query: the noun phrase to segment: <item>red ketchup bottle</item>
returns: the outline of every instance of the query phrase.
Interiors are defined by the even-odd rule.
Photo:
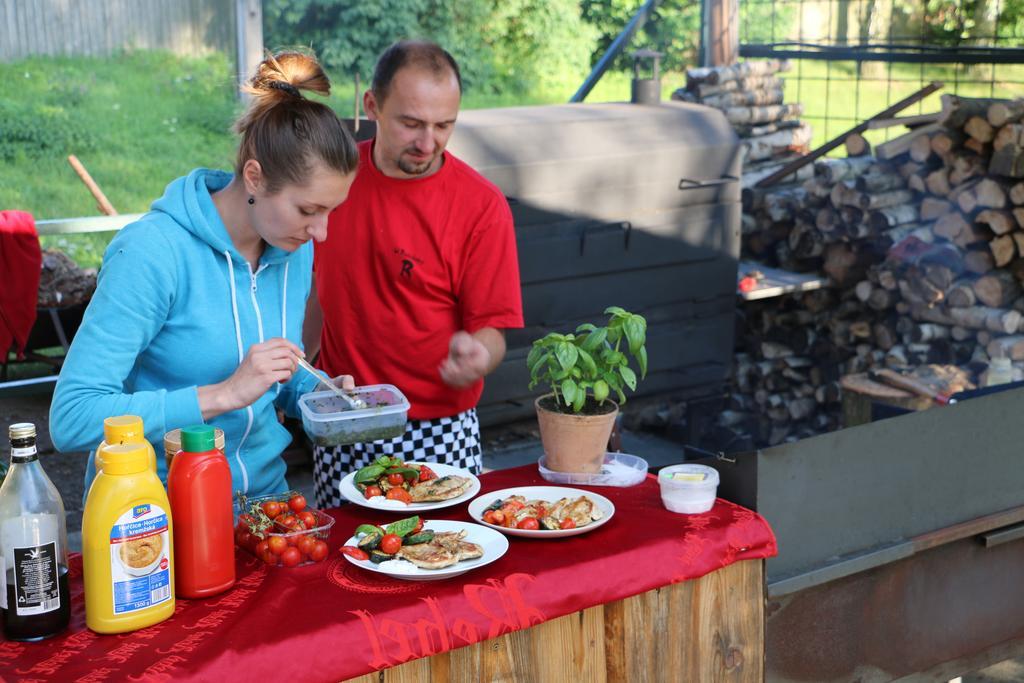
[[[224,453],[215,447],[215,432],[212,426],[200,425],[181,429],[181,451],[173,458],[168,478],[168,493],[174,527],[175,581],[176,595],[185,598],[200,598],[218,594],[230,588],[236,582],[235,570],[231,473]]]

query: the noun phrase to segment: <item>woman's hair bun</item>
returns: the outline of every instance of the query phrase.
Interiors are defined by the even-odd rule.
[[[330,94],[330,82],[322,67],[314,56],[298,51],[285,51],[275,54],[269,54],[259,65],[254,76],[244,89],[256,98],[302,97],[301,90],[308,90],[325,96]]]

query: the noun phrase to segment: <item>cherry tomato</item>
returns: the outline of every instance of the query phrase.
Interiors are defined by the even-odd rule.
[[[494,515],[495,511],[491,510],[488,510],[483,513],[482,520],[490,524],[498,524],[494,520]]]
[[[318,542],[318,540],[307,535],[302,535],[295,545],[303,555],[310,555],[314,546]]]
[[[263,554],[259,556],[264,563],[268,565],[274,565],[278,564],[279,557],[275,555],[268,549]]]
[[[282,555],[289,546],[289,544],[285,537],[277,535],[271,535],[267,542],[269,549],[273,554],[278,556]]]
[[[401,549],[402,543],[402,539],[395,534],[386,534],[380,541],[380,546],[381,551],[389,555],[395,554]]]
[[[269,551],[269,543],[265,540],[260,540],[256,545],[254,549],[256,556],[262,558],[265,553]]]
[[[316,515],[312,512],[307,510],[299,513],[298,517],[307,530],[314,528],[319,524]]]
[[[367,499],[377,496],[382,496],[384,491],[378,486],[373,485],[366,488],[364,494]]]
[[[401,473],[392,473],[387,476],[387,482],[392,486],[401,486],[405,481],[404,477]]]
[[[250,530],[253,524],[254,520],[253,515],[245,513],[238,516],[238,526],[243,527],[247,530]]]
[[[351,557],[356,560],[367,560],[369,557],[367,553],[361,549],[355,546],[346,545],[340,548],[340,552]]]
[[[390,500],[398,500],[407,503],[407,504],[412,502],[411,495],[404,488],[394,488],[387,491],[386,498]]]
[[[309,554],[309,557],[315,562],[323,561],[327,556],[329,551],[327,545],[324,541],[316,540],[312,550]]]
[[[527,530],[539,530],[539,522],[536,518],[532,517],[527,517],[518,522],[517,528]]]
[[[504,524],[506,520],[505,514],[500,510],[492,510],[491,513],[491,520],[490,520],[492,524],[500,526]]]
[[[307,502],[304,496],[300,494],[296,494],[289,499],[288,505],[291,510],[296,513],[302,512],[307,506]]]
[[[546,508],[542,506],[537,506],[536,511],[537,511],[536,516],[539,520],[540,519],[547,515],[546,514]]]
[[[427,465],[421,465],[419,472],[419,477],[418,481],[423,482],[431,480],[437,478],[437,476]]]
[[[294,547],[288,547],[281,556],[281,562],[284,567],[293,567],[299,564],[302,560],[302,555],[298,549]]]
[[[274,519],[281,513],[281,504],[276,501],[266,501],[261,506],[263,511],[269,518]]]
[[[576,528],[576,522],[571,518],[567,517],[560,522],[560,529],[572,529]]]
[[[297,518],[295,515],[289,514],[281,514],[274,520],[279,524],[286,527],[290,527]]]

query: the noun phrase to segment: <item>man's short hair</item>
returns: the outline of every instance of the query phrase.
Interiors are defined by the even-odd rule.
[[[450,53],[433,42],[414,40],[404,40],[393,43],[381,54],[375,66],[371,88],[377,100],[383,102],[386,98],[393,79],[399,70],[407,66],[414,66],[428,71],[440,79],[449,72],[455,75],[461,96],[462,90],[461,74],[457,63]]]

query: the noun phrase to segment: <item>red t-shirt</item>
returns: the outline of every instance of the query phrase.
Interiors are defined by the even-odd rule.
[[[522,327],[523,321],[516,243],[510,209],[500,189],[446,151],[442,167],[430,177],[398,180],[381,174],[372,161],[372,140],[361,143],[358,173],[347,200],[330,215],[327,240],[315,246],[315,279],[324,318],[319,365],[332,376],[352,373],[358,385],[388,383],[397,386],[411,402],[410,419],[429,419],[453,415],[476,406],[482,391],[483,380],[461,391],[444,384],[437,369],[448,354],[449,340],[456,331],[474,332],[487,326],[500,329]]]

